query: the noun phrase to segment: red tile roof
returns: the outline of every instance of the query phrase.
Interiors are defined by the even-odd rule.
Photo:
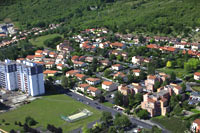
[[[200,126],[200,119],[196,119],[195,121],[194,119],[194,123],[197,123],[198,126]]]
[[[35,55],[37,53],[38,54],[42,54],[44,52],[41,50],[37,50],[36,52],[35,50]]]
[[[95,92],[99,89],[94,87],[89,87],[88,90]]]
[[[85,77],[87,75],[81,74],[77,73],[79,74],[75,74],[76,77],[81,78],[81,79]]]
[[[112,46],[123,47],[124,45],[124,44],[117,42],[109,44]]]
[[[55,74],[59,71],[51,70],[47,70],[42,73],[46,74]]]
[[[87,78],[86,80],[94,82],[100,80],[99,78]]]
[[[199,76],[200,76],[200,72],[195,72],[194,75]]]
[[[81,84],[78,86],[84,88],[89,87],[89,84]]]
[[[101,84],[107,85],[105,86],[109,86],[113,84],[113,82],[109,81],[105,81]]]

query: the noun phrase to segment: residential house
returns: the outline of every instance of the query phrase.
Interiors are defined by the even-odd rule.
[[[57,64],[56,68],[59,70],[62,70],[64,67],[64,65],[62,64]]]
[[[56,58],[57,54],[54,52],[50,52],[49,55],[49,57],[54,58]]]
[[[71,70],[67,72],[66,73],[66,77],[68,77],[72,76],[72,77],[81,72],[78,70]]]
[[[36,52],[35,50],[35,55],[43,55],[43,51],[41,50],[37,50]]]
[[[140,65],[144,60],[144,58],[139,56],[133,56],[132,59],[132,63],[138,65]]]
[[[110,66],[111,64],[111,62],[107,59],[103,60],[101,60],[100,63],[104,66]]]
[[[116,84],[110,81],[104,81],[102,84],[102,89],[106,90],[107,91],[112,91],[117,89],[117,88]]]
[[[200,119],[195,119],[192,123],[190,129],[193,133],[200,133]]]
[[[86,78],[86,82],[91,85],[96,85],[100,83],[102,81],[98,78]]]
[[[45,67],[46,69],[50,69],[54,67],[55,66],[55,62],[47,62],[46,64],[45,62]]]
[[[200,72],[195,72],[194,75],[194,79],[196,80],[200,80]]]
[[[191,50],[198,51],[200,48],[200,43],[191,43]]]
[[[58,72],[59,71],[51,70],[47,70],[43,72],[44,76],[55,76]]]
[[[87,93],[95,97],[101,94],[101,92],[98,88],[92,87],[91,86],[87,89]]]
[[[140,74],[141,70],[139,69],[135,69],[134,68],[133,73],[135,76],[140,76]]]
[[[104,42],[99,44],[99,48],[105,49],[104,48],[110,47],[110,42]]]
[[[118,85],[118,91],[124,95],[125,96],[127,96],[129,94],[134,94],[133,88],[131,88],[128,86],[124,85],[120,85],[119,87]]]
[[[26,60],[31,61],[33,61],[35,57],[35,55],[27,55],[26,58]]]
[[[170,83],[172,84],[164,86],[164,90],[170,91],[169,92],[171,96],[172,94],[172,92],[176,94],[177,95],[182,93],[183,92],[182,87],[176,84]]]
[[[147,110],[150,114],[151,117],[162,115],[165,116],[170,110],[169,106],[168,105],[169,96],[169,92],[165,90],[161,89],[163,90],[158,91],[160,92],[148,93],[143,95],[143,102],[141,104],[141,108]]]
[[[43,59],[43,55],[35,55],[34,57],[34,61],[42,61]]]
[[[111,43],[110,46],[112,48],[116,48],[120,50],[122,50],[126,48],[126,45],[122,43],[116,42],[115,43]]]
[[[79,60],[79,56],[72,56],[71,61],[74,62]]]
[[[75,73],[75,77],[79,80],[84,80],[86,77],[86,75],[77,73],[76,75]]]
[[[83,62],[79,61],[74,61],[73,64],[74,62],[74,67],[81,68],[87,66],[87,64]]]
[[[118,71],[123,69],[123,66],[120,64],[114,64],[113,66],[112,64],[112,69]]]
[[[93,57],[88,56],[88,57],[85,58],[85,61],[88,62],[93,62]]]
[[[128,81],[128,77],[123,73],[121,72],[117,72],[116,75],[115,73],[113,78],[115,79],[120,78],[122,78],[124,82],[127,82]]]
[[[89,87],[89,84],[79,84],[76,88],[76,90],[80,90],[82,92],[86,92]]]
[[[147,90],[152,92],[155,91],[154,84],[155,86],[156,81],[160,82],[159,78],[155,75],[148,75],[147,78],[147,80],[145,80],[145,85]]]
[[[134,92],[136,93],[134,94],[141,93],[143,92],[143,87],[138,83],[132,83]]]

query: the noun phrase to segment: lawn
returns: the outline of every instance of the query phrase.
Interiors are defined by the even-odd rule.
[[[103,105],[111,108],[114,106],[112,103],[108,102],[104,102]]]
[[[153,118],[152,117],[152,121],[153,121],[160,124],[165,128],[173,132],[174,133],[183,133],[187,128],[186,129],[187,122],[179,118],[173,117],[168,118],[166,117],[162,117],[156,118],[157,117]]]
[[[200,92],[200,86],[192,86],[192,88],[195,92],[196,91]]]
[[[38,37],[34,39],[31,39],[30,41],[33,45],[38,46],[44,46],[45,48],[44,42],[45,40],[56,37],[57,36],[59,36],[64,37],[62,35],[55,33],[56,34],[51,34],[43,36]]]
[[[177,75],[176,76],[182,79],[187,75],[189,74],[189,73],[185,71],[186,70],[180,68],[176,68],[172,69],[173,68],[165,68],[167,67],[159,69],[157,70],[161,72],[166,72],[164,73],[169,74],[173,72]]]
[[[199,114],[197,113],[200,113],[200,110],[196,109],[191,109],[191,112]]]
[[[15,110],[2,114],[0,114],[0,123],[2,123],[2,119],[5,119],[6,123],[10,123],[10,125],[4,126],[6,125],[1,125],[0,127],[5,130],[9,131],[12,129],[22,130],[19,126],[14,125],[14,122],[17,121],[24,123],[25,119],[25,117],[30,116],[35,119],[38,123],[35,127],[42,127],[44,130],[47,126],[47,124],[52,124],[56,126],[57,127],[62,127],[63,131],[64,132],[68,132],[72,130],[80,127],[91,122],[99,119],[101,115],[101,112],[93,108],[74,100],[71,97],[61,94],[58,95],[44,96],[40,99],[34,101],[29,104],[22,106]],[[94,113],[93,114],[93,115],[89,117],[80,120],[73,123],[65,122],[65,121],[61,119],[60,115],[64,115],[67,116],[72,114],[72,113],[83,109],[87,109]]]

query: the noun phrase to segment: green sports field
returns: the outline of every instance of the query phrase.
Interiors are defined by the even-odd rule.
[[[63,131],[64,132],[68,132],[72,130],[80,127],[91,122],[99,119],[101,114],[101,112],[93,108],[74,100],[70,97],[62,94],[57,94],[59,95],[44,96],[40,99],[36,100],[13,111],[8,112],[3,114],[0,114],[0,127],[6,131],[10,131],[11,129],[22,130],[22,128],[17,125],[17,127],[14,123],[15,121],[19,121],[23,124],[26,116],[30,116],[35,119],[35,120],[39,123],[33,127],[40,127],[44,130],[47,126],[47,124],[52,124],[56,126],[57,127],[62,127]],[[59,115],[63,115],[67,116],[73,114],[73,113],[78,111],[80,108],[80,110],[84,109],[88,109],[89,111],[93,112],[93,115],[87,118],[82,119],[73,123],[66,122],[61,119]],[[5,119],[5,123],[9,123],[11,125],[6,125],[2,124],[2,119]]]

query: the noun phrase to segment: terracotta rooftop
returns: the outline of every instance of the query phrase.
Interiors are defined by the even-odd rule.
[[[117,42],[113,43],[110,44],[110,45],[119,47],[123,47],[124,45],[124,44]]]
[[[200,76],[200,72],[195,72],[194,75],[199,76]]]
[[[46,74],[55,74],[59,71],[51,70],[47,70],[42,73]]]
[[[100,80],[99,78],[87,78],[86,80],[94,82]]]
[[[94,87],[89,87],[88,90],[95,92],[99,89]]]
[[[84,87],[82,88],[89,87],[89,84],[80,84],[79,87]]]
[[[107,85],[105,86],[109,86],[113,84],[113,82],[109,81],[105,81],[101,84]]]

